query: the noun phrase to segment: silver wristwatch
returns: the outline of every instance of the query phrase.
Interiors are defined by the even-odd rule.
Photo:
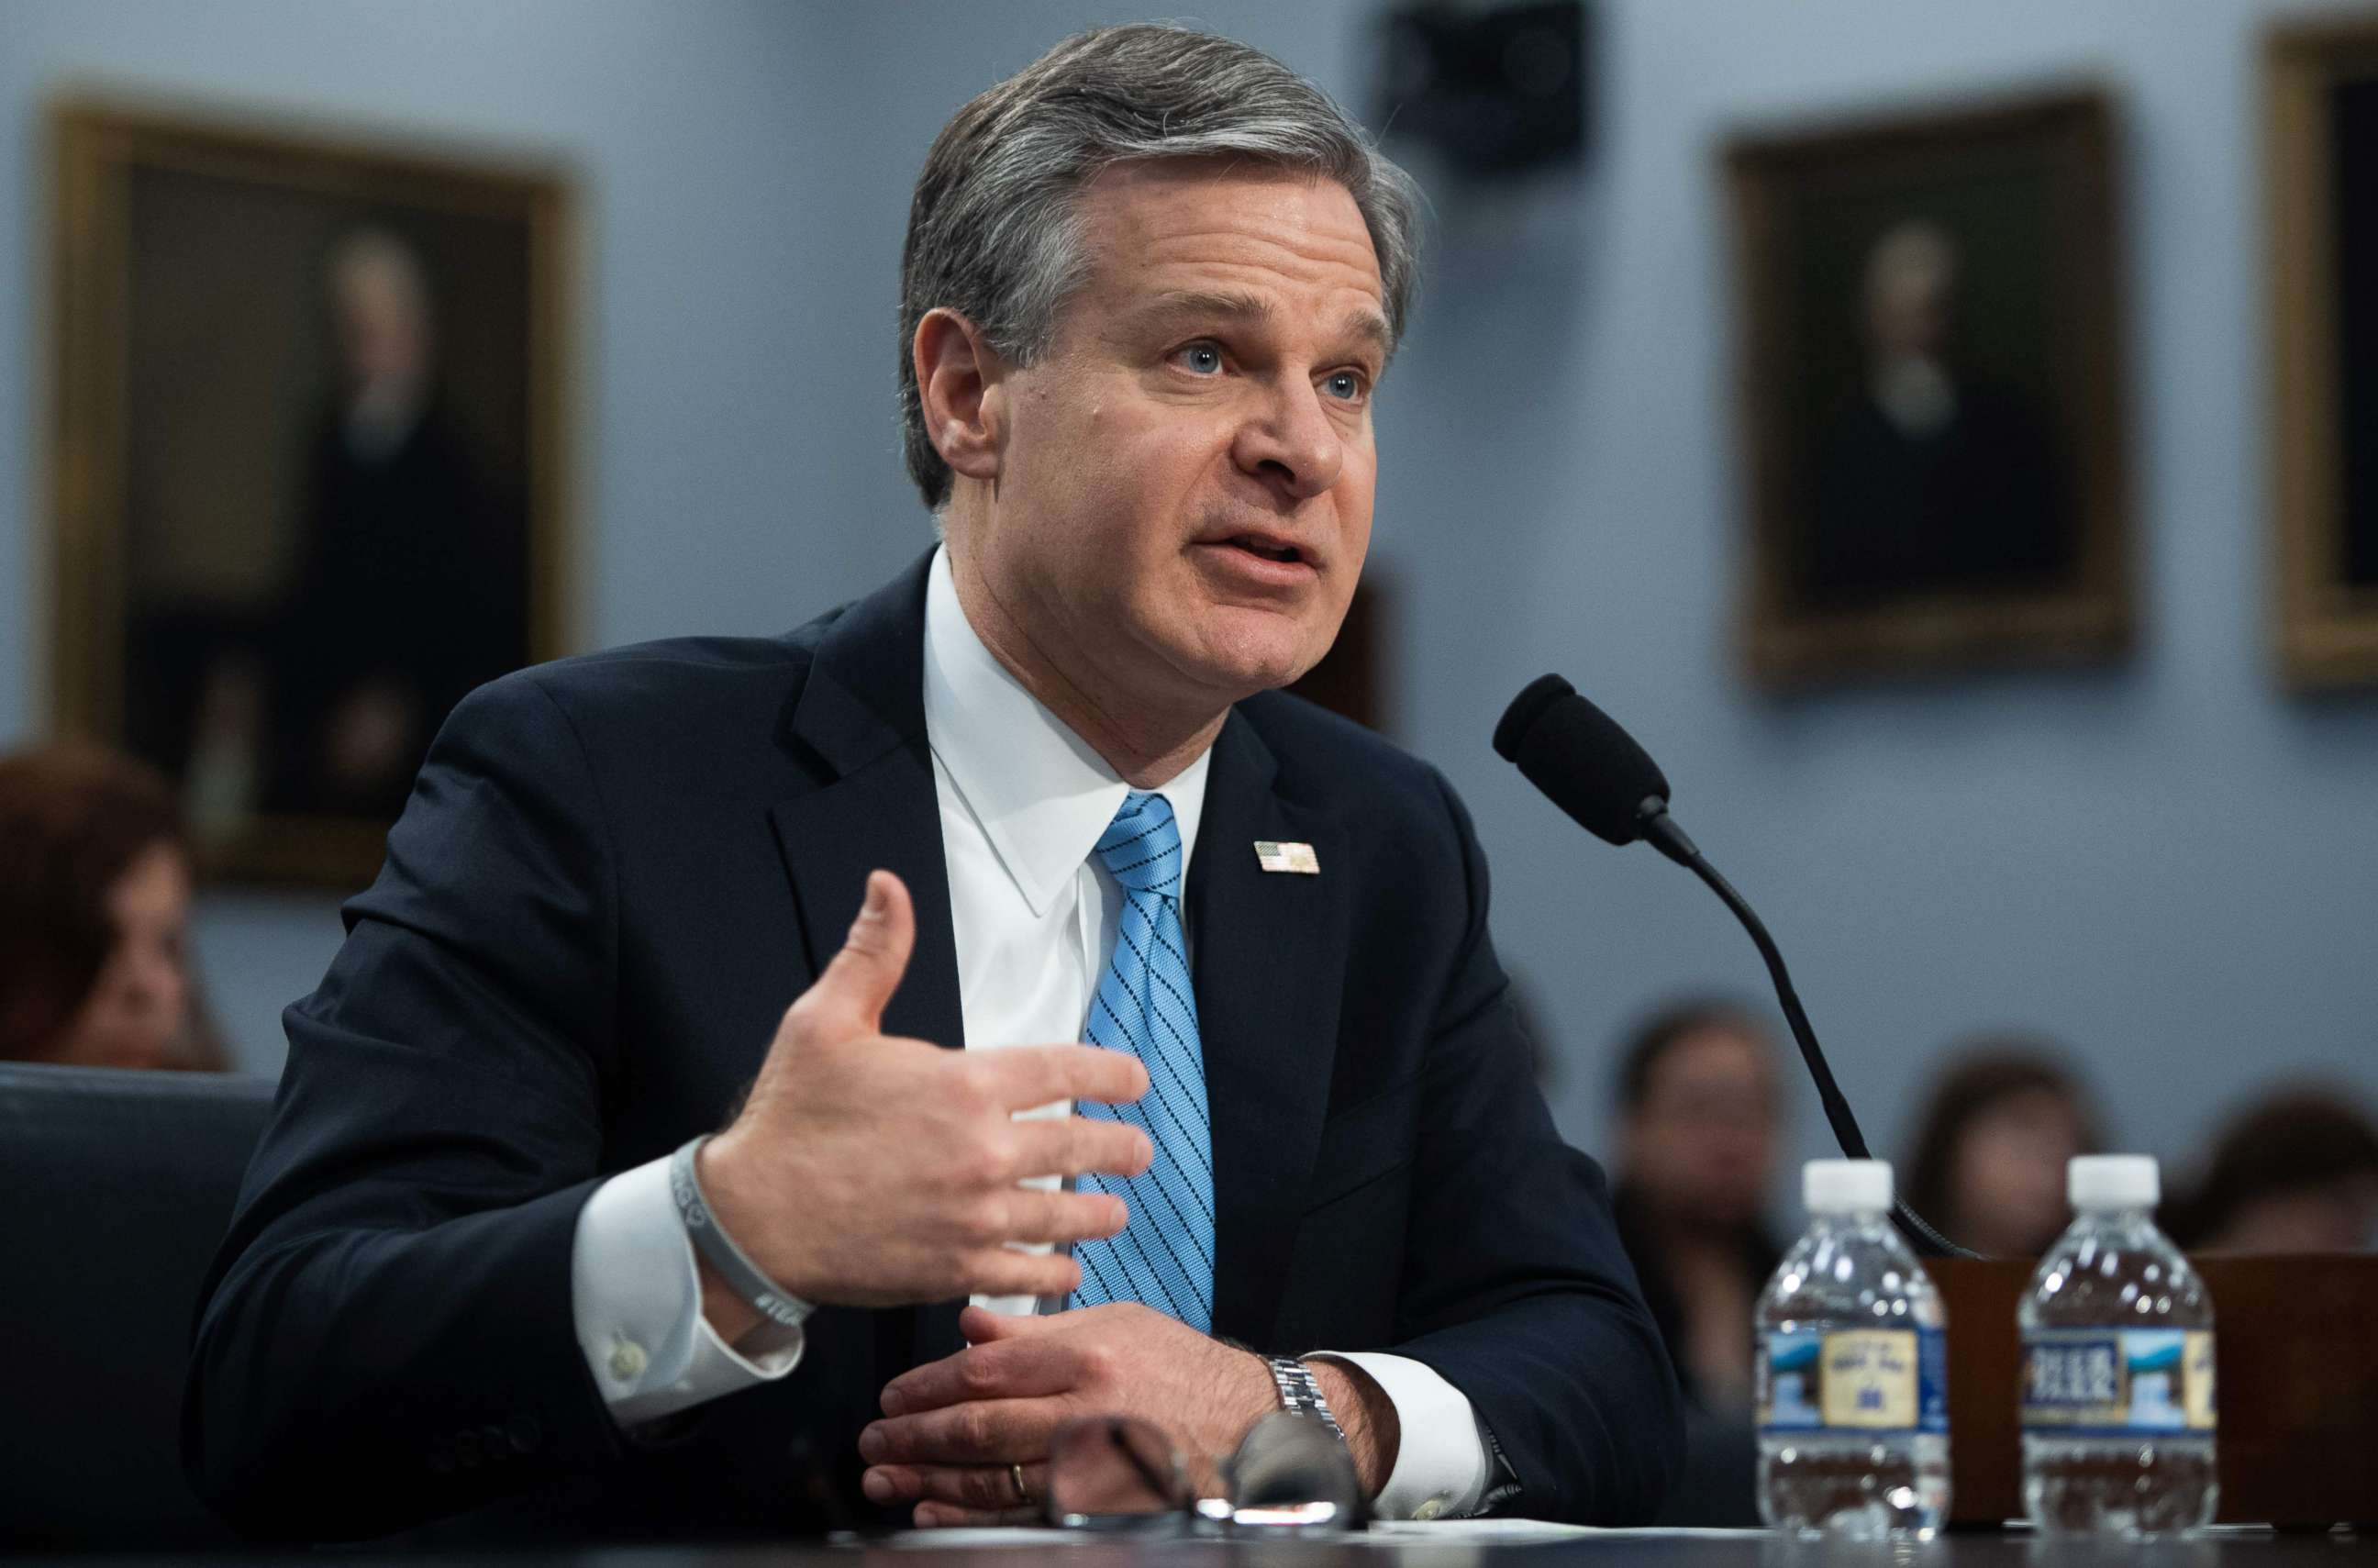
[[[1346,1439],[1310,1369],[1301,1359],[1291,1357],[1267,1357],[1267,1362],[1278,1390],[1282,1407],[1291,1413],[1316,1418],[1342,1443]]]

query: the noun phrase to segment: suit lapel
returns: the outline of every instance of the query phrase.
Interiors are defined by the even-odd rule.
[[[924,563],[852,606],[823,633],[788,725],[790,741],[816,759],[819,780],[778,801],[771,814],[799,911],[803,939],[813,975],[838,951],[860,903],[869,871],[886,868],[901,877],[912,896],[917,925],[916,947],[904,982],[885,1011],[884,1031],[957,1049],[964,1042],[947,873],[922,698]]]
[[[840,948],[861,901],[868,872],[882,867],[900,876],[912,897],[917,930],[915,948],[903,983],[885,1009],[883,1031],[962,1049],[964,1034],[947,872],[922,701],[924,562],[883,589],[848,608],[823,632],[787,727],[787,742],[806,762],[816,781],[779,800],[770,813],[794,897],[811,975],[817,974]],[[921,1308],[913,1321],[888,1324],[887,1354],[907,1365],[957,1350],[957,1302]]]
[[[1266,1347],[1285,1285],[1331,1081],[1351,913],[1337,828],[1327,818],[1275,792],[1276,761],[1248,721],[1234,710],[1216,742],[1188,890],[1195,990],[1209,1100],[1217,1214],[1215,1332]],[[1252,848],[1259,840],[1309,842],[1322,868],[1319,875],[1266,873]]]

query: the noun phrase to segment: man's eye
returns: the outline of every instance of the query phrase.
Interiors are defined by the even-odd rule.
[[[1219,374],[1222,367],[1222,356],[1219,348],[1209,344],[1195,344],[1175,351],[1175,361],[1195,374],[1201,376]]]
[[[1344,401],[1359,401],[1366,391],[1363,380],[1358,373],[1351,371],[1340,371],[1328,376],[1323,383],[1328,396]]]

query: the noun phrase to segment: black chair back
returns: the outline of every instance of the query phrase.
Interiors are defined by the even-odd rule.
[[[179,1405],[198,1289],[227,1225],[246,1163],[270,1113],[273,1084],[266,1079],[0,1063],[0,1352],[9,1362],[0,1376],[0,1552],[34,1547],[187,1547],[232,1540],[184,1481],[178,1455]]]

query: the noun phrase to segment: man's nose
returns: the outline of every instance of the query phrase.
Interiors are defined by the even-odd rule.
[[[1301,378],[1283,378],[1257,412],[1242,426],[1236,445],[1239,466],[1274,487],[1286,500],[1301,501],[1323,494],[1334,486],[1343,467],[1343,439],[1316,389]]]

